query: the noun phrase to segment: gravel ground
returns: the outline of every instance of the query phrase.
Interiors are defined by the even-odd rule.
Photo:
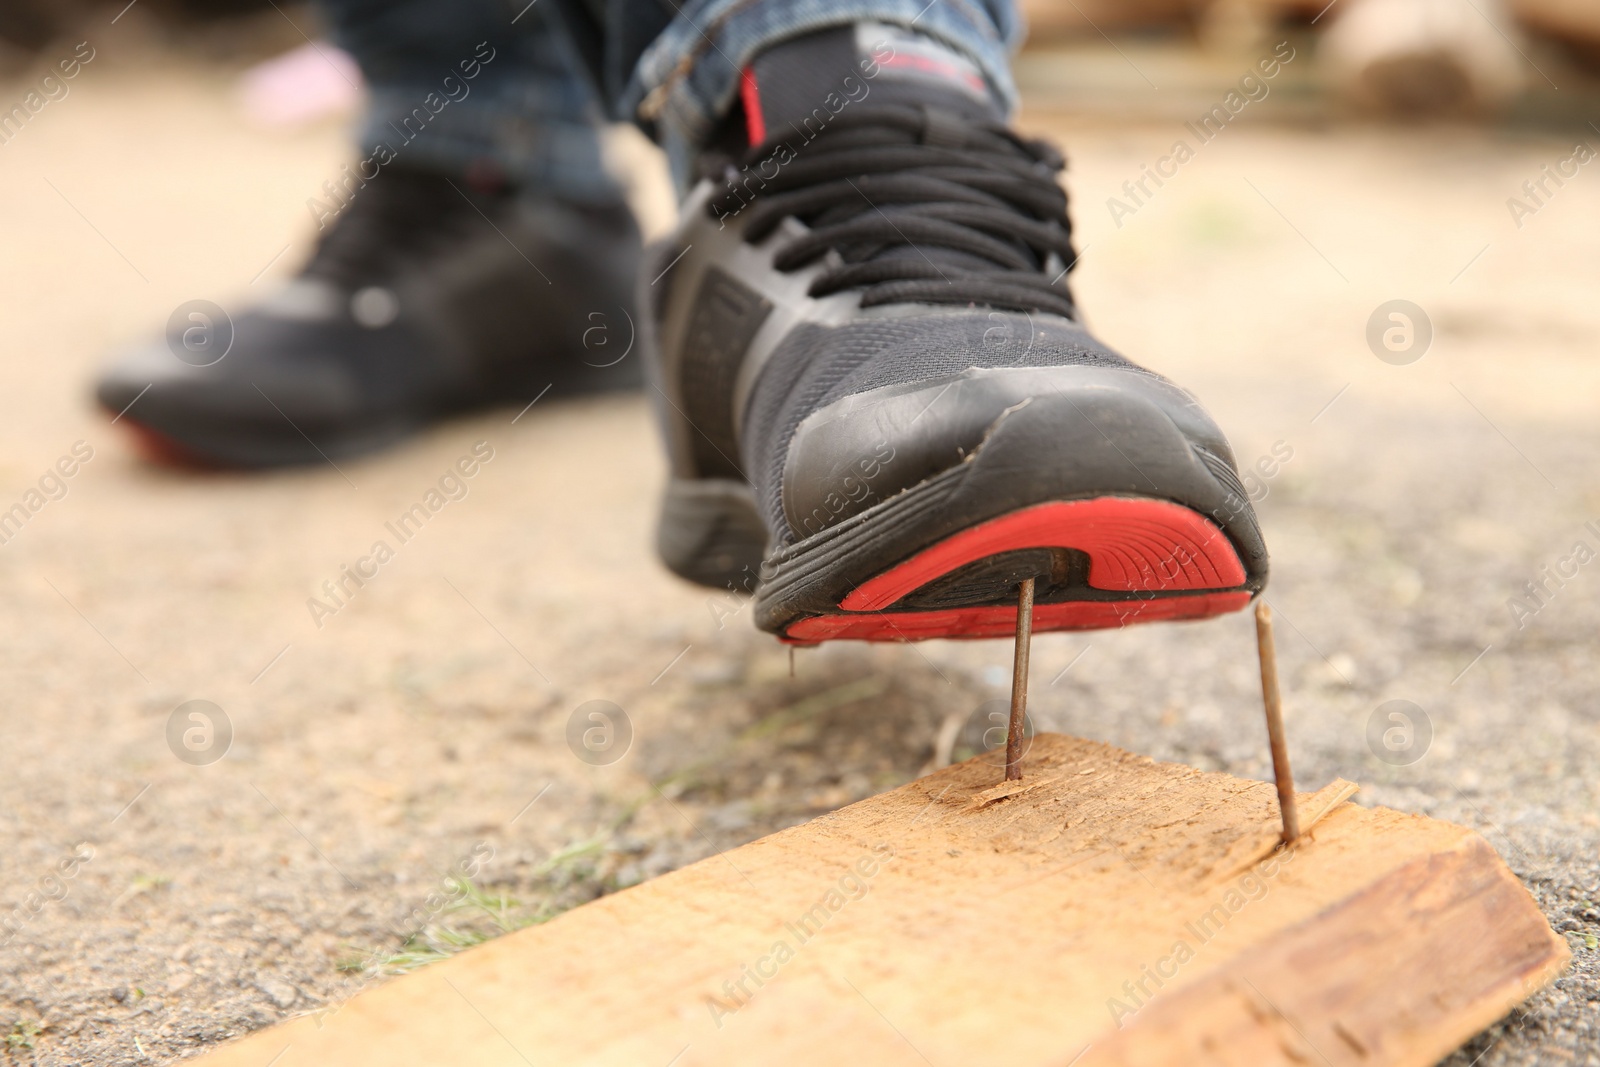
[[[0,1064],[167,1064],[283,1017],[331,1005],[384,975],[908,780],[932,764],[942,724],[966,722],[965,745],[1008,682],[1009,646],[993,643],[806,649],[791,680],[784,651],[751,628],[743,601],[683,586],[660,571],[647,548],[661,466],[642,400],[515,406],[444,426],[384,457],[256,478],[178,475],[142,465],[85,402],[84,379],[108,347],[152,333],[182,301],[206,297],[234,309],[293,268],[310,231],[304,205],[344,159],[339,128],[260,135],[235,122],[228,68],[120,55],[109,33],[93,66],[0,152],[9,389],[0,396],[0,487],[7,507],[74,447],[93,456],[0,552],[5,767],[0,786],[0,961]],[[1275,457],[1261,478],[1296,772],[1308,789],[1341,774],[1364,784],[1360,799],[1475,826],[1501,851],[1573,947],[1574,967],[1550,990],[1446,1061],[1455,1066],[1600,1062],[1600,719],[1593,666],[1600,562],[1583,564],[1531,615],[1507,606],[1583,543],[1600,551],[1600,429],[1594,422],[1600,181],[1586,171],[1518,230],[1504,201],[1570,150],[1571,138],[1455,130],[1298,129],[1239,123],[1117,227],[1104,203],[1182,132],[1166,125],[1078,126],[1040,109],[1027,122],[1067,143],[1085,257],[1078,288],[1093,325],[1128,353],[1196,390],[1230,433],[1244,463]],[[1039,638],[1034,678],[1037,723],[1204,768],[1267,775],[1248,619]],[[494,458],[347,606],[315,626],[305,602],[480,441]],[[1364,337],[1373,310],[1393,298],[1415,301],[1433,325],[1427,355],[1403,367],[1377,360]],[[201,766],[175,759],[168,722],[186,700],[213,701],[232,727],[225,758]],[[614,764],[580,762],[566,740],[577,708],[594,699],[625,708],[632,741]]]

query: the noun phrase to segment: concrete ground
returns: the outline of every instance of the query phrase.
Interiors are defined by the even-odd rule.
[[[12,385],[0,395],[0,507],[21,499],[63,455],[93,455],[0,551],[0,645],[5,757],[0,783],[1,1064],[164,1064],[284,1017],[328,1006],[395,971],[908,780],[935,762],[942,727],[959,755],[981,734],[986,703],[1006,695],[1009,645],[828,646],[799,653],[797,677],[739,600],[687,587],[658,568],[648,546],[662,467],[641,399],[521,406],[451,423],[373,459],[258,477],[182,475],[144,465],[86,401],[86,380],[107,349],[158,332],[175,306],[200,297],[237,310],[295,267],[311,235],[305,203],[346,158],[340,128],[263,135],[237,123],[230,68],[118,50],[109,30],[94,64],[0,153],[2,344]],[[1093,326],[1119,348],[1195,390],[1260,474],[1296,772],[1308,789],[1340,775],[1362,782],[1361,799],[1475,826],[1503,854],[1574,949],[1571,972],[1448,1061],[1453,1067],[1600,1062],[1600,717],[1594,661],[1600,563],[1576,562],[1575,543],[1600,551],[1599,177],[1586,168],[1518,228],[1505,201],[1589,134],[1235,124],[1117,226],[1106,202],[1183,134],[1173,121],[1083,125],[1040,105],[1025,123],[1065,142],[1084,257],[1076,287]],[[1156,756],[1252,777],[1268,774],[1249,619],[1038,639],[1034,705],[1037,723]],[[305,603],[479,441],[494,458],[356,597],[317,627]],[[1380,362],[1365,340],[1369,316],[1393,299],[1414,301],[1432,324],[1431,347],[1408,366]],[[576,710],[593,699],[624,709],[632,743],[614,764],[580,762],[566,740]],[[176,758],[168,721],[190,699],[214,702],[232,727],[225,758],[200,766]],[[1564,570],[1523,613],[1507,603]]]

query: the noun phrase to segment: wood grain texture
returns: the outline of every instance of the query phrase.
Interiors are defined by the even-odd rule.
[[[1279,826],[1272,785],[1152,761],[1102,744],[1042,734],[1027,755],[1023,782],[1001,783],[998,761],[982,757],[596,902],[365,992],[344,1004],[257,1034],[196,1061],[208,1067],[462,1063],[493,1067],[556,1063],[655,1065],[822,1063],[847,1051],[853,1063],[925,1065],[1191,1062],[1201,1049],[1227,1063],[1428,1064],[1555,976],[1568,956],[1524,889],[1476,834],[1452,824],[1347,803],[1348,782],[1299,797],[1308,836],[1290,853],[1273,853]]]

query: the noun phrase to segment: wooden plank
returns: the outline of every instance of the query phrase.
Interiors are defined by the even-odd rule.
[[[1288,853],[1273,852],[1279,827],[1273,785],[1153,761],[1099,743],[1041,734],[1028,754],[1023,782],[999,783],[999,765],[982,757],[612,896],[365,992],[336,1009],[300,1018],[200,1058],[205,1067],[462,1063],[493,1067],[543,1063],[699,1065],[828,1063],[847,1050],[853,1062],[893,1065],[1170,1064],[1205,1056],[1230,1064],[1429,1064],[1555,977],[1569,954],[1513,875],[1475,833],[1450,824],[1344,802],[1354,788],[1342,782],[1299,798],[1308,837]]]

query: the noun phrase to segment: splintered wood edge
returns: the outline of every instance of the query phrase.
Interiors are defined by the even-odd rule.
[[[1262,824],[1252,838],[1248,836],[1241,838],[1227,856],[1228,863],[1223,865],[1206,880],[1210,885],[1222,885],[1245,874],[1258,864],[1286,847],[1282,842],[1280,817],[1275,816]],[[1359,791],[1358,784],[1339,778],[1313,793],[1297,795],[1296,803],[1299,810],[1300,835],[1293,847],[1315,841],[1315,828]]]
[[[1299,802],[1305,805],[1300,815],[1302,837],[1306,835],[1329,814],[1356,794],[1360,789],[1359,784],[1340,778]]]
[[[1518,879],[1482,838],[1472,833],[1455,849],[1413,861],[1364,890],[1221,966],[1199,982],[1152,999],[1124,1028],[1111,1030],[1092,1043],[1080,1067],[1182,1063],[1202,1049],[1210,1062],[1244,1067],[1311,1062],[1428,1067],[1551,982],[1567,967],[1571,953],[1564,939],[1555,934]]]

